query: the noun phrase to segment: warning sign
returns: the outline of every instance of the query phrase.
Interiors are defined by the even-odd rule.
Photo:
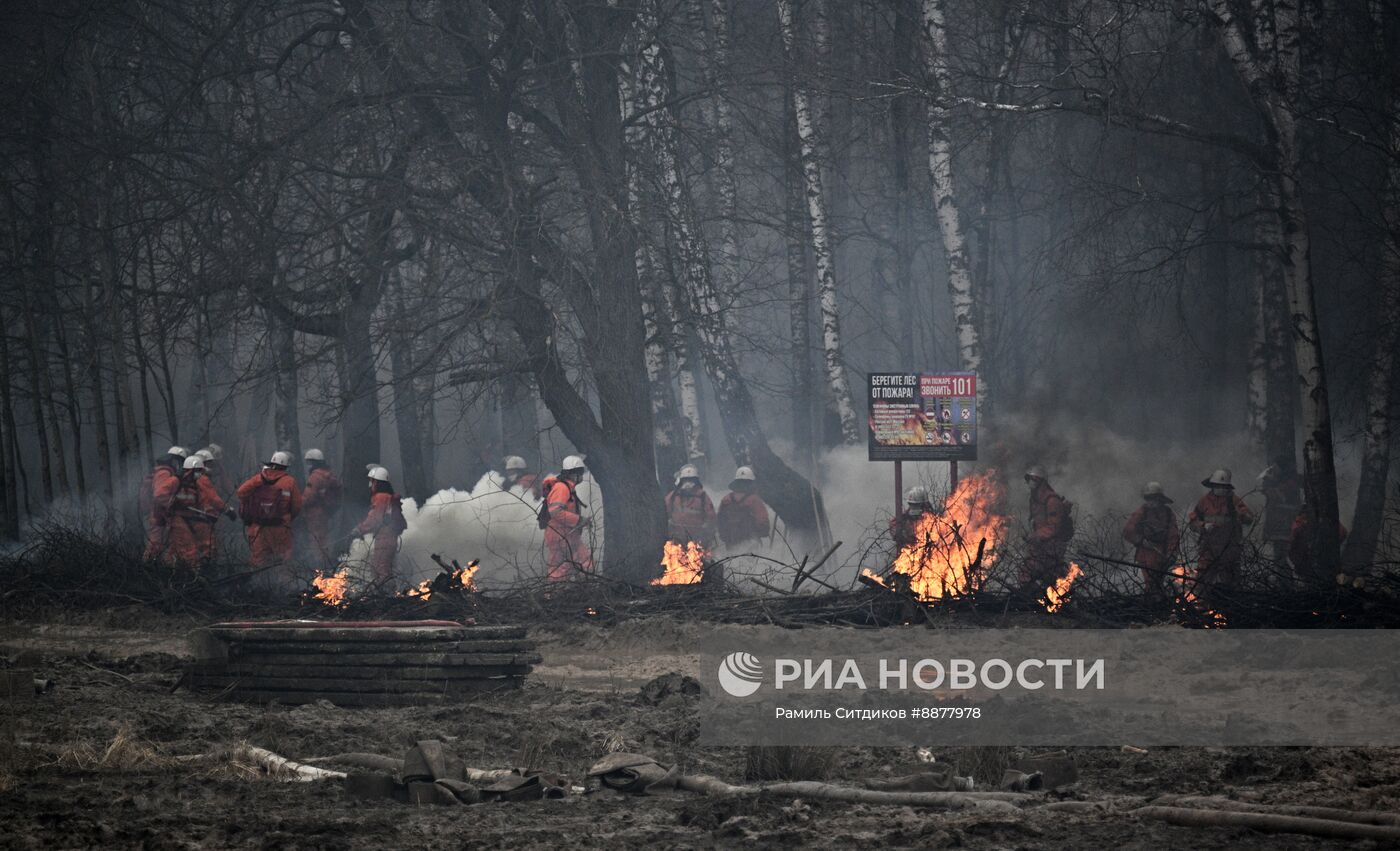
[[[978,414],[976,402],[976,374],[971,372],[929,374],[895,373],[872,373],[869,377],[869,461],[976,460]]]

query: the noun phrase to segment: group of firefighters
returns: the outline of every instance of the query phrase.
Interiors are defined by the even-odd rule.
[[[668,538],[678,543],[693,543],[712,551],[718,541],[731,548],[758,541],[771,535],[768,509],[756,492],[757,484],[753,468],[746,466],[738,467],[730,484],[730,492],[721,500],[718,510],[704,487],[697,467],[688,463],[675,474],[673,486],[664,499],[667,516]],[[566,578],[572,571],[589,572],[593,569],[592,555],[583,534],[590,521],[575,490],[586,470],[581,456],[570,456],[563,461],[560,475],[546,478],[540,483],[540,491],[544,496],[539,525],[544,529],[549,577],[556,580]],[[521,458],[507,458],[506,486],[522,486],[529,475]],[[517,475],[512,475],[511,462],[518,462]]]
[[[217,560],[216,522],[222,517],[242,520],[249,549],[249,562],[255,569],[289,564],[294,556],[298,528],[304,529],[314,558],[326,563],[332,560],[337,545],[351,537],[374,536],[369,561],[376,581],[387,580],[393,573],[394,560],[404,525],[400,497],[394,492],[387,469],[374,463],[367,468],[367,485],[371,494],[368,515],[344,538],[334,538],[330,527],[343,502],[343,483],[327,466],[323,451],[311,448],[303,455],[308,474],[303,488],[290,473],[291,453],[275,451],[258,472],[234,488],[222,463],[222,449],[217,443],[193,453],[180,446],[171,446],[142,483],[139,502],[147,530],[145,558],[181,567],[194,567]]]
[[[367,468],[367,485],[371,493],[368,514],[343,538],[334,537],[331,526],[343,503],[343,483],[327,466],[322,450],[312,448],[303,455],[308,475],[303,486],[290,474],[291,453],[275,451],[258,472],[234,488],[222,463],[222,447],[213,444],[196,452],[172,445],[141,484],[141,511],[147,525],[146,559],[191,568],[218,559],[215,523],[222,517],[242,520],[253,569],[291,563],[299,536],[311,559],[329,565],[349,538],[374,535],[368,562],[376,583],[392,578],[400,537],[406,528],[400,496],[394,492],[387,469],[374,463]],[[771,535],[768,509],[757,494],[754,470],[740,466],[718,510],[704,488],[697,467],[686,464],[675,476],[674,487],[665,497],[670,538],[679,542],[693,541],[710,550],[718,540],[733,548]],[[559,473],[541,478],[530,470],[522,456],[509,456],[503,462],[502,488],[516,488],[541,500],[540,526],[543,530],[550,579],[562,579],[574,572],[592,572],[593,560],[586,533],[592,519],[576,490],[588,471],[581,455],[565,457]]]
[[[1255,514],[1234,489],[1231,471],[1222,467],[1201,482],[1206,491],[1187,515],[1187,526],[1197,535],[1197,565],[1194,577],[1195,595],[1210,608],[1217,608],[1219,599],[1228,599],[1239,583],[1246,528],[1256,523]],[[1020,591],[1036,595],[1066,575],[1066,553],[1074,533],[1072,504],[1053,489],[1043,465],[1032,465],[1023,476],[1029,488],[1028,532],[1025,537],[1026,553],[1018,578]],[[1142,503],[1126,521],[1120,535],[1135,548],[1134,561],[1142,574],[1145,595],[1156,600],[1168,596],[1173,571],[1180,562],[1181,531],[1172,504],[1159,482],[1151,481],[1142,488]],[[1309,545],[1318,522],[1316,510],[1298,498],[1301,489],[1296,478],[1283,475],[1284,463],[1278,462],[1261,477],[1266,501],[1266,535],[1304,580],[1319,581],[1316,564]],[[891,521],[891,534],[898,548],[918,543],[918,523],[926,513],[933,511],[927,488],[913,487],[905,494],[906,508]],[[1348,530],[1339,525],[1338,536],[1344,540]]]

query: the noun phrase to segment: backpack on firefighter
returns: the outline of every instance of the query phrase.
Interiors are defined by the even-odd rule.
[[[245,524],[279,526],[284,524],[290,503],[291,491],[283,486],[281,477],[271,482],[263,481],[240,503],[239,514]]]
[[[391,503],[382,526],[396,536],[402,535],[407,528],[407,522],[403,511],[401,495],[394,493],[391,498]]]
[[[556,483],[564,483],[569,489],[569,501],[573,503],[575,510],[580,513],[585,504],[578,498],[576,493],[577,485],[566,479],[551,475],[544,478],[541,484],[541,502],[537,514],[537,524],[539,529],[544,530],[549,527],[551,519],[549,504],[549,496]]]

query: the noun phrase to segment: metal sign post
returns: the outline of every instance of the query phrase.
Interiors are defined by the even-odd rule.
[[[896,460],[894,464],[895,506],[894,516],[899,516],[903,509],[902,461]]]

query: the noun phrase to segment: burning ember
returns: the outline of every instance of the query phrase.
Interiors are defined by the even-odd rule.
[[[1178,564],[1172,568],[1171,575],[1180,590],[1176,599],[1177,605],[1188,605],[1197,609],[1201,609],[1200,603],[1194,592],[1195,582],[1194,577],[1189,576],[1185,564]],[[1212,610],[1204,610],[1203,612],[1207,620],[1206,628],[1224,628],[1227,622],[1223,615]]]
[[[962,479],[953,493],[946,498],[940,512],[925,513],[916,526],[916,541],[899,552],[891,572],[907,577],[908,589],[921,601],[930,602],[944,597],[966,595],[977,590],[991,565],[995,564],[1012,522],[1001,510],[1006,494],[998,472],[991,469]],[[875,578],[867,569],[866,575]]]
[[[1077,563],[1071,563],[1065,576],[1058,580],[1051,586],[1046,588],[1045,597],[1045,607],[1048,612],[1058,611],[1063,605],[1071,586],[1083,572]]]
[[[672,541],[665,542],[663,558],[660,563],[664,569],[663,575],[651,581],[650,585],[680,585],[697,584],[702,580],[704,569],[704,560],[708,554],[702,546],[692,540],[684,546]]]
[[[442,591],[464,590],[470,592],[477,592],[473,577],[480,567],[479,559],[474,559],[464,566],[459,565],[454,558],[451,570],[439,559],[435,559],[444,568],[443,573],[419,583],[417,587],[406,591],[403,596],[415,597],[425,601],[431,598],[435,590]]]
[[[318,570],[311,584],[318,590],[314,597],[324,604],[334,607],[342,607],[348,603],[349,578],[347,569],[342,567],[336,574],[328,576]]]

